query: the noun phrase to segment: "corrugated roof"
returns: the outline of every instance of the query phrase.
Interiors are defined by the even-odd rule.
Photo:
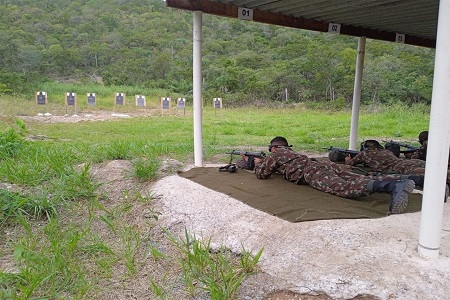
[[[181,9],[201,11],[205,13],[244,19],[250,19],[257,22],[325,32],[330,32],[356,36],[365,36],[369,38],[429,47],[435,47],[439,4],[439,0],[300,0],[166,0],[167,6]]]

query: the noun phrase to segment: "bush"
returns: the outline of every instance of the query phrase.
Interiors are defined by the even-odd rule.
[[[11,158],[16,156],[21,149],[25,147],[26,143],[23,137],[24,133],[26,130],[23,121],[18,119],[16,122],[17,128],[7,127],[0,135],[0,160],[7,158]]]

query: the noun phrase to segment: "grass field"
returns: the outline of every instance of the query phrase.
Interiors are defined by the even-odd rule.
[[[350,110],[329,111],[324,109],[310,109],[308,104],[299,104],[284,108],[247,108],[215,110],[206,106],[203,111],[203,133],[204,153],[206,160],[230,148],[264,148],[273,136],[284,135],[296,149],[320,152],[322,147],[331,146],[347,147],[351,114]],[[177,115],[173,113],[165,115],[157,114],[138,117],[100,122],[56,123],[30,122],[26,127],[30,135],[42,134],[50,138],[53,143],[60,141],[78,147],[109,144],[127,144],[133,154],[148,154],[155,150],[156,155],[165,154],[190,160],[193,147],[193,131],[192,108],[188,106],[184,112]],[[371,138],[383,140],[395,139],[417,145],[417,133],[428,128],[429,118],[429,108],[424,106],[409,107],[399,104],[391,106],[370,106],[362,108],[359,124],[359,141]],[[10,123],[14,122],[14,115],[33,115],[34,102],[24,99],[14,100],[2,97],[0,101],[2,107],[10,116],[1,118],[0,123],[4,128]],[[153,109],[145,108],[137,111],[135,107],[119,108],[116,112],[139,114]],[[59,105],[55,109],[51,106],[45,107],[47,112],[57,115],[64,114],[65,105]],[[108,112],[114,112],[114,107],[110,106]],[[88,148],[89,153],[93,154],[92,150]],[[23,112],[17,112],[21,107]]]
[[[193,162],[193,130],[192,109],[188,107],[185,115],[137,114],[134,108],[125,108],[120,112],[134,114],[131,118],[108,119],[103,121],[59,122],[45,122],[23,116],[33,116],[34,100],[0,96],[1,114],[0,121],[0,258],[0,299],[96,299],[102,282],[115,279],[117,267],[124,270],[116,280],[125,283],[134,280],[142,264],[139,260],[143,253],[153,258],[155,274],[169,265],[182,273],[185,293],[195,295],[199,286],[215,299],[233,299],[237,288],[244,278],[254,271],[262,250],[254,257],[244,250],[239,263],[224,249],[215,254],[211,253],[208,242],[198,240],[187,232],[184,240],[178,240],[166,232],[178,255],[167,257],[146,232],[142,233],[126,222],[127,213],[144,204],[151,218],[147,225],[149,230],[155,226],[159,213],[152,208],[152,195],[145,195],[125,190],[121,202],[115,207],[106,207],[97,183],[89,173],[94,165],[112,160],[127,160],[132,162],[134,171],[130,176],[140,182],[150,182],[158,179],[157,170],[162,159],[173,158],[186,164]],[[330,111],[313,107],[307,103],[278,108],[248,108],[214,110],[205,106],[203,113],[203,138],[205,162],[224,163],[230,158],[224,153],[233,149],[257,151],[266,151],[268,142],[276,135],[284,135],[296,150],[320,153],[327,153],[321,148],[331,146],[348,147],[351,110]],[[427,107],[394,105],[364,107],[361,111],[359,130],[359,141],[370,138],[381,140],[393,139],[417,145],[417,133],[428,128],[429,112]],[[156,299],[173,299],[166,287],[169,281],[165,271],[148,279],[147,286]],[[64,111],[64,105],[45,107],[55,116]],[[101,224],[110,231],[111,241],[95,230]],[[11,268],[3,269],[6,263]]]

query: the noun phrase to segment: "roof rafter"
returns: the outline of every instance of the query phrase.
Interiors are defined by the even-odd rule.
[[[166,0],[167,7],[193,11],[202,11],[203,13],[234,18],[238,18],[238,12],[239,6],[233,4],[236,3],[246,8],[254,8],[253,13],[253,21],[263,23],[288,27],[324,32],[328,32],[329,22],[335,22],[340,24],[340,34],[355,36],[364,36],[370,39],[374,39],[395,42],[396,38],[396,33],[405,34],[404,44],[435,48],[436,39],[423,37],[433,29],[429,25],[429,16],[435,14],[435,6],[424,7],[424,12],[429,14],[423,18],[420,18],[421,12],[417,15],[417,21],[423,22],[423,28],[418,27],[417,32],[423,33],[423,36],[414,35],[399,31],[389,31],[390,28],[400,29],[401,28],[408,28],[403,24],[396,24],[395,20],[390,20],[398,15],[392,12],[396,6],[403,7],[408,3],[418,5],[422,7],[424,6],[424,2],[420,0],[413,0],[403,1],[399,0],[377,1],[370,0],[358,1],[360,11],[364,5],[368,5],[370,11],[365,10],[360,13],[360,17],[351,15],[351,12],[358,8],[354,5],[347,5],[336,9],[335,13],[328,9],[323,11],[328,20],[321,20],[321,14],[315,15],[308,11],[304,10],[304,15],[309,17],[302,17],[302,10],[307,7],[311,8],[310,1],[303,6],[301,1],[265,0],[256,0],[248,1],[242,0],[230,1],[224,0],[220,1],[210,0]],[[384,8],[382,7],[391,9],[392,18],[385,22],[391,27],[380,24],[376,27],[372,26],[377,18],[383,18],[380,15],[376,16],[371,11],[378,12]],[[330,1],[314,1],[317,6],[326,5],[323,3]],[[347,23],[351,20],[355,21],[358,26]],[[262,10],[263,7],[273,9],[276,11]],[[365,23],[363,15],[367,18]],[[412,16],[410,20],[416,20]],[[276,12],[278,10],[284,13]],[[296,16],[290,15],[295,13]]]

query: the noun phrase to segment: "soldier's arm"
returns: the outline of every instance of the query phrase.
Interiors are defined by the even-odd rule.
[[[356,155],[352,158],[351,158],[349,154],[345,159],[345,164],[352,165],[354,165],[365,162],[364,161],[364,151],[362,151]]]

